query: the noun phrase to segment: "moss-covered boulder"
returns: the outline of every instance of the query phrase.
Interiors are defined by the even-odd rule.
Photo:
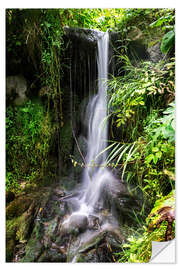
[[[22,196],[13,201],[7,206],[6,211],[6,217],[7,219],[11,219],[15,217],[21,216],[29,207],[32,202],[32,199],[28,196]]]
[[[13,257],[14,251],[16,240],[16,232],[19,226],[20,222],[20,218],[19,217],[11,220],[6,220],[6,261],[9,262],[11,261]]]
[[[34,235],[34,238],[31,238],[28,242],[27,246],[26,247],[26,255],[22,258],[21,262],[33,262],[37,261],[41,254],[42,254],[44,247],[43,249],[43,245],[39,239],[37,239]]]

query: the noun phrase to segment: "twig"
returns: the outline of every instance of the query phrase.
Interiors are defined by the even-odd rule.
[[[86,167],[86,162],[84,157],[82,153],[77,140],[75,134],[72,123],[72,119],[71,122],[72,133],[74,138],[79,152]]]
[[[68,195],[60,198],[59,201],[69,198],[73,197],[74,196],[76,195],[72,193]]]

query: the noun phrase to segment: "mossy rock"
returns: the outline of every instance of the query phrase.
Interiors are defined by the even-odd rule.
[[[7,219],[11,219],[15,217],[21,216],[29,207],[32,202],[32,199],[24,196],[22,196],[15,200],[10,203],[6,208],[6,217]]]
[[[34,218],[34,205],[31,205],[27,211],[20,216],[12,219],[7,219],[6,222],[6,259],[7,261],[11,261],[13,256],[14,249],[16,241],[22,242],[23,241],[27,241],[29,235],[30,229],[31,224]]]
[[[14,239],[15,241],[16,237],[16,232],[19,226],[20,222],[20,217],[16,217],[18,218],[14,218],[10,220],[6,220],[6,238],[7,240],[11,239]]]
[[[12,260],[15,246],[16,236],[16,232],[19,226],[20,222],[20,217],[9,220],[7,220],[6,223],[6,261],[9,262]]]
[[[28,241],[26,253],[27,259],[26,261],[32,261],[37,259],[40,254],[37,252],[40,248],[40,253],[43,248],[40,241],[42,235],[41,231],[42,225],[37,221],[33,230],[32,225],[33,224],[37,215],[41,214],[42,209],[46,209],[46,205],[50,195],[51,189],[49,188],[43,188],[38,191],[25,196],[23,195],[19,197],[15,200],[10,203],[6,208],[6,256],[6,261],[12,261],[15,246],[18,242],[23,243]],[[31,234],[30,243],[28,240]],[[34,242],[38,242],[39,240],[39,244]]]
[[[14,239],[9,239],[11,240],[6,241],[6,262],[11,262],[14,254],[15,243]]]
[[[21,262],[33,262],[37,261],[37,260],[40,256],[42,253],[44,248],[41,242],[35,237],[33,238],[31,238],[28,242],[26,248],[26,254],[21,260]]]
[[[50,250],[45,250],[42,254],[38,260],[38,262],[66,262],[66,258],[65,254],[58,253],[57,250],[53,249],[48,249]]]
[[[31,204],[31,205],[27,211],[19,218],[19,224],[16,234],[16,239],[20,241],[20,242],[25,241],[27,240],[30,232],[30,228],[33,221],[34,217],[35,204]]]

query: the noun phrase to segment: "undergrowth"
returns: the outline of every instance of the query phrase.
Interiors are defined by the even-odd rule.
[[[53,169],[51,169],[49,157],[51,146],[52,148],[52,139],[54,134],[54,130],[51,125],[50,118],[50,114],[45,112],[42,104],[37,102],[27,101],[25,104],[19,107],[9,106],[6,112],[6,166],[7,170],[6,177],[6,186],[7,190],[10,189],[15,191],[20,190],[20,184],[23,182],[29,182],[31,183],[35,181],[40,183],[44,179],[52,173],[54,176]]]

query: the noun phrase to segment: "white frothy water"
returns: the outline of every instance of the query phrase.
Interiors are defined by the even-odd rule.
[[[105,164],[106,156],[106,152],[105,152],[98,156],[98,154],[104,150],[107,146],[107,124],[105,121],[107,114],[107,88],[108,66],[109,33],[105,33],[103,36],[98,39],[98,93],[90,101],[87,108],[87,112],[89,120],[88,127],[88,146],[86,160],[86,168],[84,169],[83,180],[83,185],[84,193],[80,200],[81,207],[80,208],[79,213],[88,214],[92,213],[94,208],[100,197],[102,189],[104,186],[104,184],[111,180],[112,176],[108,169],[102,166]]]

